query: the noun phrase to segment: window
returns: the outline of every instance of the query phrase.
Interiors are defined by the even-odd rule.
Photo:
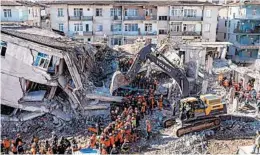
[[[138,24],[125,24],[125,31],[138,31]]]
[[[146,9],[145,12],[145,16],[151,16],[152,14],[152,9]]]
[[[1,56],[3,56],[4,57],[6,53],[6,50],[7,48],[3,46],[1,48]]]
[[[122,45],[122,39],[120,38],[111,38],[111,45]]]
[[[146,23],[145,26],[145,32],[151,32],[152,30],[152,24],[150,23]]]
[[[38,52],[38,54],[33,65],[43,69],[46,69],[47,70],[50,63],[51,58],[52,57],[48,55],[40,52]]]
[[[193,24],[183,24],[183,31],[186,32],[194,32],[195,30],[195,25]]]
[[[171,31],[176,32],[181,32],[181,25],[179,24],[175,24],[171,26],[173,27],[172,28]],[[185,23],[184,25],[186,25]]]
[[[59,25],[59,31],[64,31],[64,24],[62,23],[60,24]]]
[[[167,20],[167,16],[159,16],[159,20]]]
[[[227,21],[225,21],[225,27],[227,27]]]
[[[103,30],[103,26],[104,25],[100,24],[98,25],[97,26],[97,30],[95,31],[99,32],[102,32]]]
[[[63,12],[63,8],[58,8],[58,17],[63,17],[64,16]]]
[[[125,12],[125,16],[131,16],[129,17],[133,16],[131,17],[135,16],[138,16],[138,12],[137,14],[138,10],[136,9],[127,9]]]
[[[197,10],[193,9],[184,9],[184,17],[196,17]]]
[[[224,33],[224,39],[226,39],[226,33]]]
[[[4,17],[12,17],[11,10],[12,9],[3,9],[4,13]]]
[[[83,9],[81,8],[74,8],[74,16],[76,17],[83,16]]]
[[[167,34],[167,30],[160,29],[159,32],[159,34]]]
[[[231,21],[228,22],[228,26],[230,29],[231,23]]]
[[[210,24],[205,24],[205,31],[209,32],[210,30]]]
[[[206,10],[206,17],[210,18],[211,16],[211,10]]]
[[[122,12],[123,11],[119,8],[111,8],[110,11],[110,16],[121,16]]]
[[[75,32],[79,31],[83,31],[83,26],[80,22],[80,24],[76,23],[78,24],[74,24],[74,30]]]
[[[114,24],[112,25],[111,26],[111,31],[114,32],[121,32],[122,28],[121,24]]]
[[[96,16],[102,16],[102,8],[97,8],[96,11]]]
[[[89,24],[86,24],[85,26],[86,30],[85,28],[86,32],[89,32]]]
[[[173,9],[172,12],[172,16],[183,16],[183,10],[181,9]]]

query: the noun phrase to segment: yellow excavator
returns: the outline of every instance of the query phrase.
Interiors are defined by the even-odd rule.
[[[110,87],[110,92],[112,95],[114,91],[123,86],[129,85],[135,78],[144,63],[149,60],[155,64],[163,70],[167,74],[177,82],[181,90],[183,99],[178,102],[173,107],[173,116],[165,118],[162,123],[164,127],[169,127],[176,123],[177,118],[182,122],[176,133],[177,136],[182,136],[182,135],[207,129],[214,129],[220,127],[220,119],[218,115],[226,113],[226,107],[218,96],[210,94],[206,95],[202,95],[199,97],[189,97],[190,93],[189,82],[187,78],[184,70],[171,62],[162,54],[158,51],[155,50],[155,45],[149,44],[140,50],[140,52],[136,55],[133,63],[125,75],[119,71],[115,72],[112,77],[112,81]]]

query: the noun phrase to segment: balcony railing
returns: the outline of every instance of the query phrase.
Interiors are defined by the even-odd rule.
[[[244,30],[238,29],[234,29],[234,31],[232,32],[237,33],[260,33],[260,29],[250,29]]]
[[[91,31],[84,31],[83,34],[85,36],[93,35],[93,32]]]
[[[170,35],[178,36],[181,36],[183,32],[177,32],[172,31],[171,30]]]
[[[157,15],[154,15],[150,16],[126,16],[125,15],[124,20],[157,20]]]
[[[233,56],[232,59],[234,61],[237,63],[254,63],[257,58],[249,57],[243,57],[236,55],[237,56]]]
[[[113,18],[112,16],[113,20],[122,20],[122,16],[113,16]]]
[[[131,32],[124,32],[124,35],[133,36],[141,36],[139,35],[144,36],[152,36],[157,35],[157,31],[146,32],[142,32],[135,31]]]
[[[178,16],[170,16],[170,20],[173,21],[202,21],[203,19],[204,18],[200,16],[192,17]]]
[[[122,31],[112,31],[112,34],[115,35],[122,35]]]
[[[82,20],[85,21],[89,21],[93,20],[93,16],[69,16],[69,20],[74,21]]]
[[[201,36],[202,34],[202,32],[201,31],[195,32],[197,31],[186,31],[181,33],[183,34],[181,35],[186,36]]]

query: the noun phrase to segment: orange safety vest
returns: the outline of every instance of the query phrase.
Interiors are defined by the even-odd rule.
[[[110,139],[110,143],[112,147],[115,143],[115,137],[113,135],[109,137]]]
[[[107,139],[107,141],[106,139],[104,143],[106,147],[110,147],[111,143],[110,144],[110,139]]]
[[[146,126],[147,128],[147,132],[151,132],[151,124],[149,122]]]
[[[117,132],[117,135],[115,137],[115,142],[118,142],[119,138],[119,134]]]
[[[123,141],[123,136],[121,132],[118,134],[118,135],[120,143],[123,143],[124,139]]]
[[[10,148],[11,145],[10,140],[6,139],[3,140],[4,148],[6,149]]]

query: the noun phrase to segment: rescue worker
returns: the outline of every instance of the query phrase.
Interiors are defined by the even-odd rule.
[[[160,111],[162,110],[163,106],[163,95],[161,95],[158,100],[158,107]]]
[[[92,148],[92,149],[96,148],[96,143],[97,139],[96,138],[96,134],[93,134],[90,139],[90,148]]]
[[[257,104],[256,108],[258,108],[256,110],[257,114],[260,114],[260,89],[257,94],[256,100]]]
[[[115,141],[114,130],[111,134],[110,132],[109,138],[110,140],[110,144],[111,146],[115,145]]]
[[[119,154],[120,153],[115,144],[114,143],[112,150],[111,148],[110,154]]]
[[[104,155],[108,154],[107,149],[105,145],[102,145],[101,154]]]
[[[223,74],[221,74],[223,73],[219,74],[218,78],[219,84],[221,87],[223,80]]]
[[[124,141],[124,142],[121,147],[121,153],[125,154],[129,154],[130,144],[129,146],[129,142],[126,138]]]
[[[146,139],[149,140],[150,138],[152,129],[151,124],[149,120],[146,120],[146,132],[147,136]]]
[[[18,143],[17,150],[18,154],[24,154],[23,144],[20,140]]]
[[[142,104],[141,111],[141,116],[143,119],[146,112],[146,107],[147,105],[145,99]]]
[[[11,152],[14,154],[17,154],[17,148],[15,140],[12,140],[11,148]]]
[[[6,137],[5,137],[3,141],[4,151],[5,154],[9,154],[9,149],[10,151],[11,144],[10,140]]]
[[[256,153],[259,154],[260,152],[259,153],[260,145],[260,131],[257,131],[256,134],[255,144],[252,152],[251,151],[252,154]]]
[[[106,136],[104,143],[106,147],[107,150],[105,151],[110,152],[111,148],[111,146],[110,139],[107,137]]]
[[[19,141],[23,142],[21,136],[19,132],[17,135],[17,137],[15,141],[16,146],[18,146]]]

